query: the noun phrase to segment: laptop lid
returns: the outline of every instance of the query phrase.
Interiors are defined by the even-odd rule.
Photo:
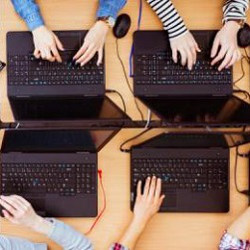
[[[135,146],[135,148],[183,148],[228,148],[234,146],[234,144],[232,140],[231,140],[222,133],[216,133],[212,134],[208,133],[163,133],[161,134]]]
[[[191,126],[195,127],[200,126],[246,126],[250,124],[250,105],[242,100],[234,96],[229,97],[218,97],[214,98],[204,97],[170,97],[166,98],[162,97],[146,97],[140,98],[144,103],[147,106],[164,120],[168,124],[171,126]]]
[[[120,129],[112,129],[114,130],[107,129],[79,130],[43,130],[6,130],[4,134],[1,150],[2,153],[18,152],[27,153],[63,153],[86,152],[97,152],[103,148],[106,144]]]
[[[18,121],[65,121],[88,120],[130,120],[130,118],[114,103],[107,97],[72,97],[50,98],[46,97],[26,98],[10,98],[10,102],[15,120]]]

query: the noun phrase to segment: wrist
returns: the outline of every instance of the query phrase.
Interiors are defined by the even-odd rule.
[[[45,219],[37,215],[37,217],[33,220],[34,222],[31,227],[31,229],[32,229],[37,232],[42,233],[46,235],[49,235],[52,230],[53,226],[53,224]]]
[[[131,227],[134,231],[139,233],[143,231],[145,228],[147,224],[147,220],[146,220],[139,218],[138,218],[134,216],[132,220],[130,226],[131,224]]]
[[[232,29],[233,29],[233,30],[238,32],[238,31],[241,27],[240,23],[235,20],[230,20],[226,22],[224,26],[228,27]]]
[[[96,24],[106,31],[107,33],[109,29],[110,28],[108,24],[105,22],[101,20],[97,20],[96,23]]]
[[[45,28],[45,27],[46,26],[42,25],[38,27],[33,30],[32,31],[33,34],[37,34],[35,33],[39,32]]]

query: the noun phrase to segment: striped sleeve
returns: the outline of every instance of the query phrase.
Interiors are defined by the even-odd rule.
[[[227,0],[224,5],[223,8],[223,14],[224,18],[223,19],[223,23],[231,19],[243,19],[245,22],[246,18],[246,12],[249,6],[249,0]]]
[[[169,39],[172,39],[178,37],[182,35],[188,31],[185,25],[183,20],[178,13],[171,1],[172,0],[147,0],[148,3],[157,15],[161,21],[165,30],[167,31],[169,35]]]

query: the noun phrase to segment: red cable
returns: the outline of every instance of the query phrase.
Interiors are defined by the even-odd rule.
[[[86,235],[90,234],[93,229],[103,214],[106,208],[106,195],[104,187],[102,180],[102,170],[98,170],[98,174],[101,187],[103,196],[103,200],[104,204],[102,209],[98,216],[96,218],[94,222],[90,228],[85,234]]]

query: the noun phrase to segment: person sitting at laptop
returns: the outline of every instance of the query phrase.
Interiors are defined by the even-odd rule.
[[[123,234],[117,242],[112,246],[110,250],[132,250],[135,246],[138,239],[143,232],[146,226],[152,217],[158,212],[163,201],[165,197],[164,195],[161,195],[161,179],[155,177],[155,176],[151,178],[149,176],[146,180],[143,192],[142,191],[142,183],[143,182],[139,181],[137,187],[137,195],[134,207],[134,212],[133,217],[129,225]]]
[[[45,219],[37,215],[34,211],[30,203],[23,198],[19,196],[15,195],[9,196],[0,196],[0,204],[3,208],[3,213],[4,217],[12,223],[28,227],[33,230],[40,233],[44,234],[61,246],[64,249],[71,249],[92,250],[93,248],[91,242],[83,235],[75,230],[71,227],[58,220],[54,219]],[[13,237],[9,237],[0,235],[0,249],[9,250],[46,250],[47,248],[46,244],[40,243],[33,243],[27,240],[21,238]]]
[[[241,58],[241,54],[237,42],[237,33],[246,19],[246,14],[249,4],[249,0],[226,0],[223,9],[224,16],[223,21],[223,26],[216,36],[214,40],[211,52],[211,59],[212,57],[211,65],[214,65],[223,60],[218,67],[219,72],[224,68],[228,68],[231,66]],[[170,0],[147,0],[152,9],[154,10],[163,24],[164,30],[168,31],[173,60],[176,64],[178,60],[177,54],[180,53],[181,59],[181,63],[183,66],[187,65],[188,69],[191,70],[195,64],[197,59],[197,52],[201,51],[193,36],[184,24],[183,20],[180,16]]]
[[[38,6],[34,0],[11,0],[13,4],[16,11],[20,16],[26,23],[33,35],[34,45],[35,46],[34,55],[37,59],[41,58],[52,62],[56,61],[58,62],[62,62],[61,56],[58,51],[59,50],[63,51],[64,49],[63,45],[55,34],[46,26],[42,17]],[[109,28],[114,25],[117,14],[120,10],[125,4],[127,0],[99,0],[100,4],[99,8],[97,12],[97,20],[85,37],[83,45],[75,55],[73,59],[77,64],[84,65],[93,58],[96,52],[98,52],[98,58],[97,65],[101,64],[103,57],[103,49],[106,38]]]
[[[222,237],[221,240],[219,247],[220,250],[236,249],[239,250],[249,250],[250,248],[250,207],[248,207],[230,226],[225,232]]]

